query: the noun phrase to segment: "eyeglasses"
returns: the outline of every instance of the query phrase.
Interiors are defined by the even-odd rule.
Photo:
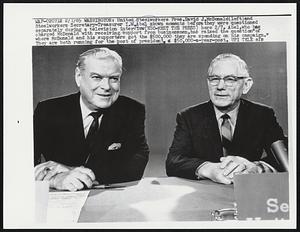
[[[221,77],[217,75],[212,75],[207,77],[209,81],[209,83],[213,86],[217,86],[219,84],[220,80],[223,79],[226,86],[233,86],[238,80],[246,78],[246,77],[230,75],[225,76],[222,79]]]

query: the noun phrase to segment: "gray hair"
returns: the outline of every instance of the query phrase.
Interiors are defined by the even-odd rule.
[[[220,54],[212,60],[209,66],[208,71],[208,75],[211,75],[213,68],[214,64],[219,61],[227,59],[229,59],[237,61],[238,64],[241,71],[246,73],[246,74],[249,78],[249,70],[247,65],[245,61],[238,56],[230,53],[222,53],[224,54]]]
[[[122,59],[120,55],[116,52],[105,47],[100,47],[102,48],[94,48],[86,51],[81,54],[80,55],[77,62],[76,66],[81,70],[83,70],[85,65],[85,61],[87,57],[92,56],[93,56],[98,59],[103,59],[112,58],[120,67],[121,72],[122,70]]]

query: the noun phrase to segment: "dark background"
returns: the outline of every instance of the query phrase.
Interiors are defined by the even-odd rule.
[[[277,118],[287,136],[288,132],[287,97],[286,58],[286,43],[272,42],[265,42],[261,43],[197,44],[172,44],[150,45],[115,45],[105,46],[118,52],[123,59],[123,74],[121,80],[121,94],[129,96],[145,104],[146,108],[146,132],[148,143],[150,147],[150,159],[145,172],[145,176],[165,176],[164,164],[169,147],[172,141],[175,125],[176,113],[184,108],[209,99],[206,81],[206,74],[210,61],[220,53],[233,53],[245,60],[249,67],[254,83],[246,98],[255,101],[269,105],[275,110]],[[33,105],[34,109],[39,101],[49,98],[68,94],[77,91],[77,87],[74,78],[75,65],[79,54],[96,46],[61,46],[49,47],[33,47]]]

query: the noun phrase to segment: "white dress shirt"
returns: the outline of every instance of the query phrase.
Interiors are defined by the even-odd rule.
[[[91,111],[85,104],[82,99],[82,96],[80,96],[80,105],[82,117],[83,123],[84,133],[85,137],[87,136],[89,129],[94,119],[93,116],[92,116],[89,114],[95,111]],[[103,115],[101,115],[98,120],[99,122],[99,128],[102,118]]]

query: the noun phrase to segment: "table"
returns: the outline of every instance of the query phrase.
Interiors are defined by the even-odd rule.
[[[91,190],[87,199],[81,211],[78,222],[137,222],[160,221],[212,221],[211,212],[217,209],[234,207],[234,198],[233,185],[225,185],[216,183],[209,180],[204,180],[198,181],[194,180],[190,180],[174,177],[154,177],[152,178],[145,178],[139,181],[119,184],[124,187],[107,189],[95,189]]]

